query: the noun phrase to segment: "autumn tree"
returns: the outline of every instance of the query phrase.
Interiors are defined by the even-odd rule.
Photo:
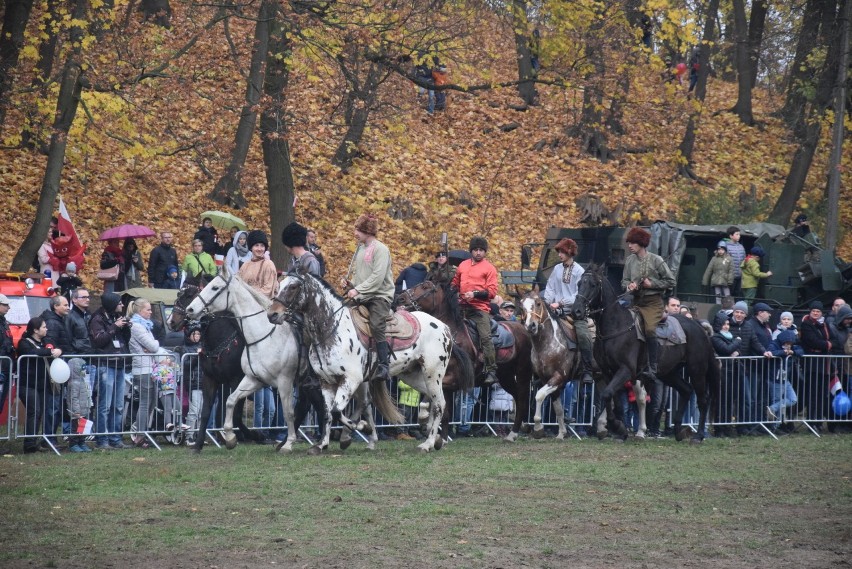
[[[32,8],[33,0],[8,0],[4,11],[2,27],[0,31],[0,129],[4,126],[7,103],[14,78],[14,70],[17,65],[19,55],[24,43],[24,33]]]

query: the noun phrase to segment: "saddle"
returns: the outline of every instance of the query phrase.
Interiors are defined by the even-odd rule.
[[[504,323],[490,319],[491,335],[491,339],[495,349],[497,363],[504,363],[511,360],[515,356],[514,343],[514,336],[511,331]],[[474,346],[479,347],[479,335],[474,322],[470,320],[465,320],[467,328]],[[479,354],[480,360],[483,355]]]
[[[419,321],[408,311],[397,309],[397,311],[390,314],[386,321],[386,329],[385,333],[389,346],[392,351],[408,349],[419,339],[421,329]],[[359,305],[349,309],[358,334],[359,339],[364,347],[369,349],[372,337],[369,325],[369,310],[364,306]]]
[[[573,323],[574,321],[572,317],[566,315],[555,320],[563,333],[563,338],[567,338],[568,348],[574,352],[577,348],[577,342],[576,331]],[[588,318],[587,321],[588,329],[593,343],[596,336],[596,326],[593,319]]]
[[[667,317],[657,324],[656,334],[660,345],[681,345],[687,343],[686,335],[680,322],[675,318],[669,318]]]
[[[675,318],[671,318],[665,317],[657,324],[656,333],[659,345],[668,346],[681,345],[687,343],[686,334],[680,322]],[[644,329],[644,321],[639,311],[631,308],[634,320],[637,339],[644,342],[646,339]]]

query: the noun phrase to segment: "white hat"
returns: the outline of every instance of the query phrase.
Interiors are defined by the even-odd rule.
[[[3,294],[0,294],[0,304],[9,305],[10,305],[10,301],[9,301],[8,297]]]

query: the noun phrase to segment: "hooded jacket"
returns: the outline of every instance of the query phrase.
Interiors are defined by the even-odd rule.
[[[232,240],[232,246],[228,251],[225,261],[229,274],[234,275],[238,273],[242,264],[251,260],[251,252],[248,247],[247,242],[245,246],[239,246],[238,241],[240,236],[244,234],[247,238],[248,232],[246,231],[238,231]]]
[[[115,326],[116,316],[116,310],[120,301],[118,295],[111,293],[104,293],[101,298],[102,307],[95,312],[90,321],[89,325],[92,345],[94,353],[103,354],[125,354],[129,353],[130,326],[121,327]],[[111,366],[120,363],[112,358],[108,361]]]

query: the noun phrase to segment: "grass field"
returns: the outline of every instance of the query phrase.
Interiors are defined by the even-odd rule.
[[[309,458],[302,444],[292,456],[278,455],[268,446],[240,445],[234,452],[207,447],[199,457],[184,449],[105,451],[59,457],[48,453],[0,458],[0,531],[3,537],[0,567],[141,568],[246,567],[498,568],[523,567],[762,567],[785,568],[849,567],[852,517],[852,435],[794,435],[775,441],[769,438],[711,439],[699,447],[667,440],[624,444],[593,441],[522,440],[510,445],[495,439],[461,439],[436,453],[420,454],[412,442],[383,442],[374,453],[357,444],[345,452]]]

